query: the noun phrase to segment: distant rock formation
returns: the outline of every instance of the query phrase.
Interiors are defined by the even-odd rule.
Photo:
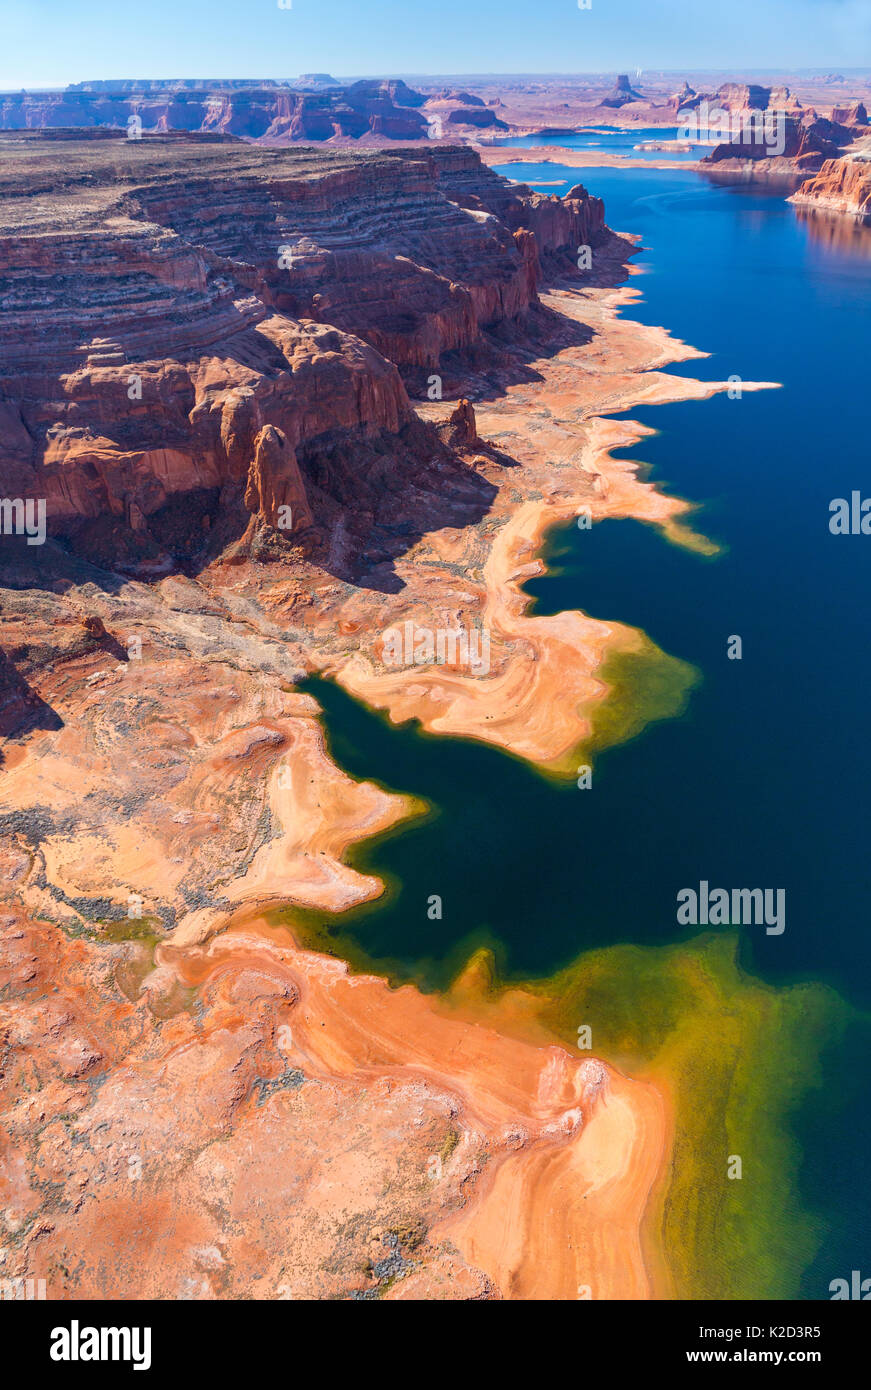
[[[825,160],[835,158],[842,146],[850,144],[854,137],[853,130],[817,116],[810,110],[800,116],[779,112],[766,113],[766,119],[748,121],[732,140],[719,144],[702,162],[706,164],[743,163],[751,161],[760,166],[770,166],[772,170],[807,172],[820,168]]]
[[[689,105],[696,96],[695,90],[689,86],[688,82],[685,79],[679,90],[668,98],[667,106],[676,111]]]
[[[293,84],[222,82],[211,85],[186,82],[140,82],[126,81],[78,84],[63,91],[0,94],[0,130],[64,127],[109,127],[127,130],[130,117],[138,117],[143,132],[215,132],[273,144],[378,135],[397,140],[419,140],[427,137],[427,121],[418,109],[427,99],[401,81],[366,80],[341,88],[324,74],[305,91],[303,78]]]
[[[426,98],[423,94],[412,89],[402,80],[378,79],[368,79],[359,81],[345,89],[346,99],[352,104],[373,100],[386,100],[401,107],[417,108],[425,104]]]
[[[704,105],[712,111],[718,110],[733,113],[774,110],[780,110],[794,114],[802,113],[803,109],[800,102],[790,92],[788,87],[770,88],[754,84],[724,83],[714,92],[694,92],[690,90],[681,99],[679,107],[680,112],[696,110]]]
[[[328,73],[310,73],[300,75],[291,85],[297,88],[314,89],[337,88],[343,85]]]
[[[507,124],[499,119],[493,110],[485,107],[479,108],[475,107],[470,109],[453,109],[444,118],[447,123],[453,125],[466,125],[481,129],[492,128],[508,130]]]
[[[495,100],[485,104],[483,99],[466,91],[461,91],[445,88],[439,95],[439,99],[444,101],[457,102],[464,106],[476,106],[495,105]]]
[[[784,86],[770,89],[768,101],[768,108],[774,110],[781,110],[796,113],[803,111],[802,103],[790,91],[789,87]]]
[[[863,102],[857,101],[846,107],[834,107],[830,116],[833,121],[846,126],[864,128],[868,126],[868,114],[867,109]]]
[[[601,106],[609,108],[618,108],[631,102],[644,100],[643,96],[632,88],[627,74],[622,74],[617,77],[615,85],[611,92],[600,102]]]
[[[727,83],[720,86],[710,101],[726,111],[737,111],[754,109],[767,110],[772,89],[755,84]]]
[[[64,89],[66,93],[75,94],[85,93],[90,94],[126,95],[137,94],[197,93],[203,90],[216,91],[237,91],[249,89],[282,89],[292,85],[286,80],[262,79],[190,79],[113,79],[85,81],[70,84]]]

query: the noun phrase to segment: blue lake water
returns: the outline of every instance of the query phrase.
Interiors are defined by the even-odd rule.
[[[678,163],[696,161],[708,152],[709,147],[694,145],[689,151],[667,150],[639,150],[638,145],[680,139],[678,127],[650,127],[626,129],[599,125],[565,133],[554,132],[507,138],[490,142],[495,146],[507,148],[526,148],[552,145],[570,149],[582,149],[623,156],[631,159],[673,160]]]
[[[715,380],[780,381],[782,388],[631,412],[658,433],[631,450],[659,485],[698,504],[692,523],[722,546],[713,559],[672,544],[655,528],[628,520],[559,527],[546,542],[548,572],[525,586],[539,613],[574,609],[641,627],[663,650],[692,664],[701,674],[682,717],[650,725],[640,737],[597,755],[591,791],[545,779],[520,762],[482,745],[394,727],[326,683],[316,681],[334,755],[350,772],[426,798],[431,813],[353,855],[354,862],[386,879],[386,897],[324,928],[394,975],[441,987],[478,941],[491,943],[506,976],[542,977],[590,950],[619,943],[653,946],[691,938],[694,929],[676,926],[676,893],[685,886],[768,887],[786,891],[786,931],[774,936],[755,926],[740,928],[740,961],[746,974],[781,989],[794,982],[821,982],[858,1010],[871,1008],[868,692],[871,688],[871,647],[864,610],[871,597],[871,537],[831,535],[829,500],[871,491],[866,377],[871,285],[871,231],[840,219],[801,218],[780,193],[713,185],[692,171],[595,169],[585,181],[604,201],[610,227],[642,234],[640,302],[627,307],[624,317],[661,326],[712,355],[668,370]],[[801,1146],[804,1201],[828,1221],[828,1236],[800,1286],[806,1297],[825,1297],[828,1280],[870,1263],[865,1147],[869,1117],[867,1032],[859,1028],[848,1045],[822,1047],[821,1088],[793,1121]],[[576,183],[577,169],[522,164],[499,170],[551,192],[554,178]],[[432,893],[444,896],[444,917],[431,922],[423,909]],[[742,637],[742,660],[727,659],[728,639]]]

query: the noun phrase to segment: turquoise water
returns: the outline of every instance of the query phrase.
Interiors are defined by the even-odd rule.
[[[552,145],[572,149],[582,149],[624,156],[632,159],[673,160],[678,163],[696,161],[709,151],[709,147],[694,145],[690,151],[645,151],[634,148],[639,144],[680,139],[677,127],[650,127],[626,130],[616,127],[602,126],[585,128],[571,133],[551,133],[507,138],[490,142],[498,147],[511,148],[525,148]]]
[[[801,982],[826,984],[857,1010],[871,1007],[867,806],[871,756],[866,735],[866,693],[871,687],[871,646],[865,624],[871,537],[830,535],[829,500],[857,489],[871,497],[865,380],[871,287],[870,231],[799,218],[778,194],[712,185],[690,171],[596,170],[589,180],[613,228],[642,234],[642,298],[624,316],[666,327],[712,356],[672,369],[680,375],[782,382],[782,389],[631,412],[658,433],[632,449],[659,485],[697,503],[693,523],[722,546],[714,559],[669,543],[658,529],[630,521],[605,521],[584,532],[567,525],[551,533],[544,551],[549,571],[526,586],[537,612],[579,609],[641,627],[667,652],[693,664],[701,674],[683,717],[650,725],[639,738],[596,756],[592,790],[545,779],[521,762],[482,745],[395,727],[323,681],[309,683],[322,702],[333,754],[352,775],[416,794],[430,804],[430,814],[353,853],[353,862],[384,877],[389,891],[381,902],[320,924],[340,946],[431,988],[443,987],[477,944],[489,943],[506,977],[546,977],[588,951],[625,942],[651,948],[690,940],[696,929],[676,925],[676,892],[699,884],[786,889],[786,931],[777,937],[753,926],[739,928],[739,961],[746,975],[779,989]],[[871,1275],[865,1143],[869,1116],[867,1028],[856,1013],[842,1041],[794,1047],[791,1065],[818,1076],[791,1128],[801,1147],[801,1193],[827,1229],[816,1259],[795,1274],[795,1292],[827,1298],[828,1281],[857,1267]],[[575,182],[578,171],[543,165],[541,177]],[[443,898],[442,918],[430,921],[426,906],[432,893]],[[742,637],[743,659],[727,659],[727,640]]]

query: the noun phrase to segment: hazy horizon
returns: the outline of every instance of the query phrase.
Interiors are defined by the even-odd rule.
[[[635,80],[633,68],[561,71],[520,70],[513,72],[441,72],[381,70],[366,72],[345,73],[324,69],[323,73],[344,84],[365,80],[440,82],[486,82],[528,78],[559,80],[598,78],[608,80],[625,71]],[[307,73],[279,77],[272,74],[249,76],[232,73],[210,76],[191,73],[167,75],[162,73],[137,76],[117,74],[81,78],[69,83],[23,85],[27,91],[49,91],[70,86],[102,82],[200,82],[206,85],[224,82],[277,83],[295,83],[305,76],[315,76],[315,69]],[[639,81],[673,77],[678,78],[691,74],[721,77],[740,75],[747,78],[774,78],[784,76],[800,78],[828,75],[832,70],[831,64],[815,67],[775,67],[751,68],[694,66],[681,68],[642,70]],[[871,65],[852,68],[840,65],[838,75],[857,79],[871,76]],[[22,87],[8,87],[0,90],[18,92]]]
[[[533,7],[518,0],[442,0],[433,8],[403,0],[283,0],[262,0],[243,8],[226,0],[189,0],[183,10],[168,0],[154,0],[144,8],[120,7],[112,0],[84,0],[72,10],[60,0],[0,0],[5,41],[0,67],[0,90],[50,89],[84,81],[115,80],[178,80],[200,72],[219,72],[232,79],[256,82],[269,72],[327,72],[333,75],[442,77],[585,76],[640,70],[662,74],[691,72],[862,72],[871,64],[871,0],[743,0],[734,0],[723,11],[685,0],[652,6],[648,0],[590,0],[590,8],[580,9],[576,0],[541,0]]]

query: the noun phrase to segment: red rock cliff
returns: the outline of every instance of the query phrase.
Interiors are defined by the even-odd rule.
[[[247,145],[177,140],[59,142],[8,136],[0,180],[0,423],[0,481],[4,495],[46,499],[49,532],[65,535],[103,518],[141,540],[174,496],[202,493],[196,525],[213,526],[229,487],[262,522],[274,527],[281,506],[289,507],[294,534],[318,524],[320,508],[349,491],[365,511],[366,485],[352,483],[353,449],[323,474],[314,503],[300,462],[326,435],[361,441],[394,438],[417,425],[398,368],[438,368],[442,354],[479,350],[484,329],[522,316],[535,305],[540,253],[555,254],[602,235],[603,206],[579,188],[566,200],[539,197],[498,178],[470,150],[370,153],[259,150]]]
[[[802,183],[790,200],[796,204],[815,207],[824,210],[850,214],[871,221],[871,162],[844,158],[826,160],[818,174]]]

